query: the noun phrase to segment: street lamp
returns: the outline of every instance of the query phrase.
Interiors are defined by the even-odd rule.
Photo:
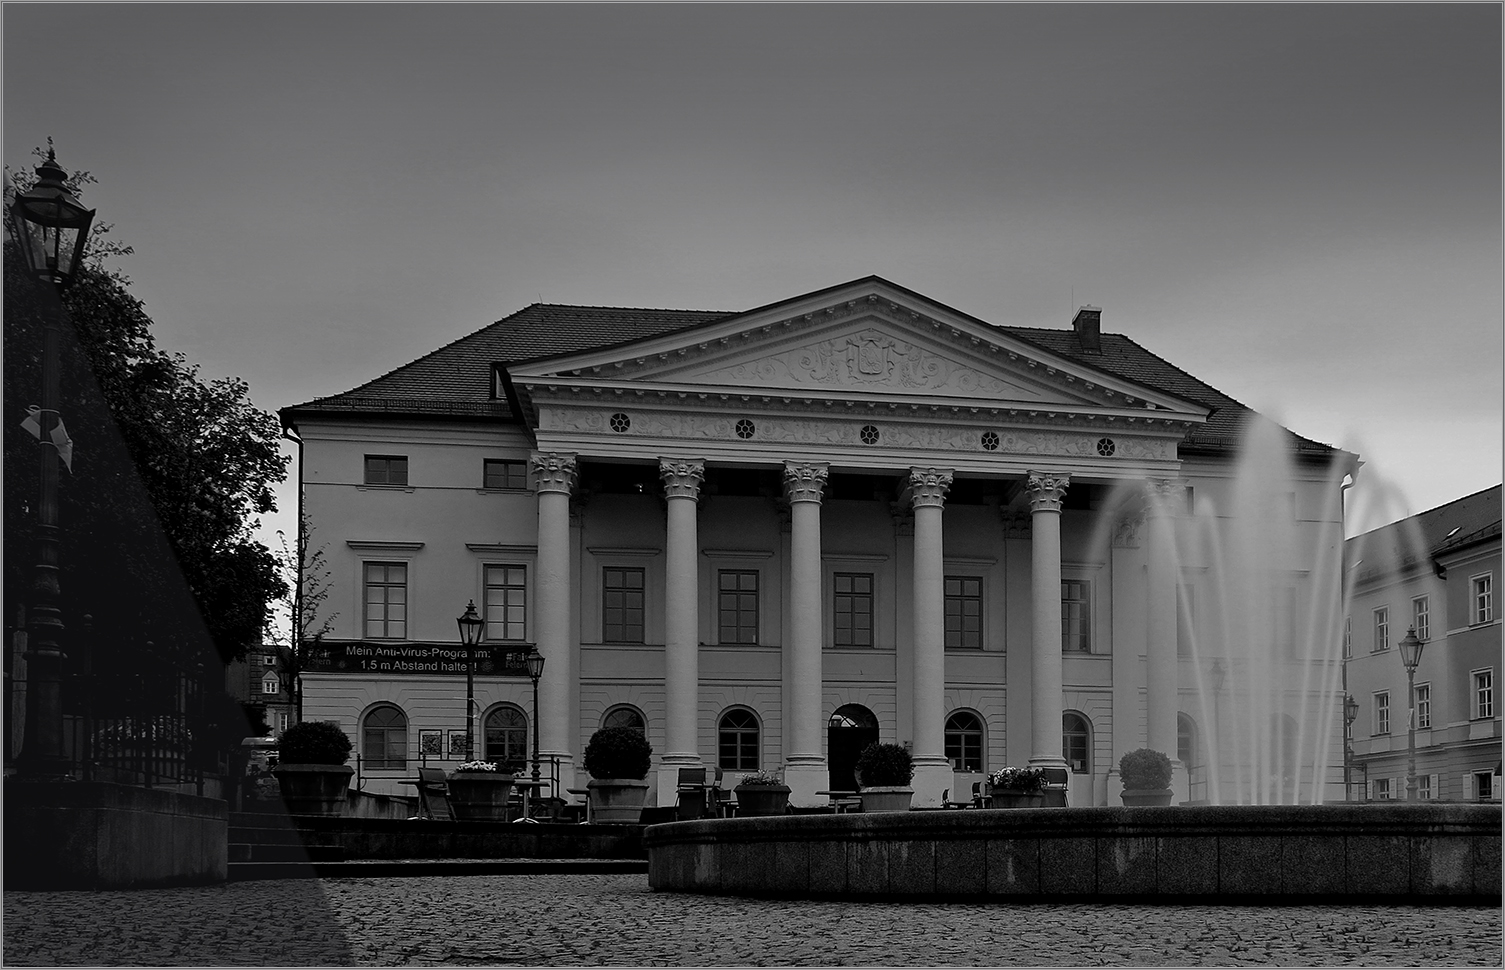
[[[474,649],[480,638],[484,623],[477,613],[473,599],[468,604],[464,614],[457,618],[461,641],[465,645],[467,658],[466,667],[467,686],[465,720],[465,745],[466,761],[474,760],[473,744],[474,736],[472,721],[474,700]]]
[[[1416,775],[1415,730],[1416,725],[1415,708],[1414,675],[1422,655],[1424,644],[1416,637],[1414,626],[1409,628],[1406,636],[1398,645],[1401,660],[1406,669],[1408,680],[1408,754],[1407,801],[1416,801],[1417,784]]]
[[[30,778],[66,777],[72,773],[64,741],[61,678],[62,674],[58,478],[58,448],[67,441],[57,414],[60,398],[61,306],[45,305],[41,308],[43,347],[37,436],[41,442],[37,552],[28,652],[27,736],[17,769]],[[85,209],[66,187],[67,173],[58,166],[50,147],[47,160],[35,170],[39,180],[31,189],[16,196],[11,208],[13,233],[29,274],[62,290],[74,281],[87,242],[94,211]]]
[[[1352,727],[1358,715],[1359,705],[1354,697],[1346,693],[1343,706],[1344,728],[1344,760],[1343,765],[1344,771],[1345,801],[1351,800],[1351,771],[1353,762]]]
[[[534,646],[524,660],[528,676],[532,679],[533,693],[533,741],[532,780],[536,785],[540,780],[539,746],[540,742],[539,707],[539,683],[545,664],[545,658]]]

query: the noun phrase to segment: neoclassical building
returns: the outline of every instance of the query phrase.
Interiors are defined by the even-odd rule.
[[[366,788],[399,792],[418,762],[458,759],[467,727],[466,658],[454,622],[472,600],[486,621],[473,679],[476,755],[516,763],[539,753],[563,789],[583,787],[582,750],[601,725],[639,726],[653,745],[658,801],[671,804],[680,766],[781,770],[797,805],[823,804],[822,791],[849,788],[856,753],[872,739],[904,743],[916,759],[916,805],[963,798],[987,770],[1024,762],[1070,769],[1072,804],[1114,804],[1117,757],[1145,745],[1173,755],[1180,798],[1203,796],[1218,726],[1197,693],[1200,665],[1218,649],[1211,583],[1189,540],[1191,509],[1230,503],[1239,430],[1253,412],[1121,335],[1100,332],[1100,311],[1084,306],[1066,330],[1001,327],[874,276],[738,313],[533,305],[350,391],[284,409],[283,424],[299,441],[302,508],[330,567],[323,610],[332,630],[310,651],[304,717],[339,721],[356,739]],[[1339,570],[1343,502],[1332,471],[1354,457],[1281,429],[1294,471],[1280,528],[1318,537],[1305,561],[1290,565],[1303,597],[1328,595],[1310,577]],[[533,647],[545,657],[537,713],[520,657]],[[1291,666],[1336,664],[1337,646],[1288,661]]]

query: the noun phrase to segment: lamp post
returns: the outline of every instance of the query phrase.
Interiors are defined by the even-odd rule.
[[[1416,800],[1417,785],[1416,774],[1415,729],[1415,708],[1414,675],[1423,651],[1423,643],[1416,637],[1414,626],[1409,628],[1406,636],[1398,645],[1400,656],[1407,673],[1408,683],[1408,749],[1407,802]]]
[[[465,716],[465,753],[466,761],[474,760],[473,708],[474,704],[474,649],[480,638],[484,623],[477,613],[472,599],[468,604],[464,614],[457,618],[461,640],[466,649],[466,670],[467,686]]]
[[[1350,695],[1345,693],[1345,698],[1343,707],[1344,727],[1344,761],[1343,765],[1344,773],[1345,801],[1351,800],[1351,773],[1353,762],[1352,727],[1357,717],[1359,709],[1359,703]]]
[[[539,683],[545,664],[545,658],[534,646],[525,659],[526,670],[532,681],[533,691],[533,712],[532,781],[536,783],[540,782],[540,769],[539,752],[540,736],[539,713]]]
[[[60,560],[58,478],[58,448],[65,440],[59,419],[61,338],[60,306],[44,305],[41,310],[43,346],[37,435],[41,442],[37,553],[28,651],[27,732],[17,770],[29,778],[56,778],[71,775],[63,728],[60,586]],[[67,176],[49,147],[48,158],[36,170],[38,180],[30,190],[17,195],[12,205],[12,228],[27,271],[38,280],[64,290],[75,280],[95,212],[84,208],[66,187]]]

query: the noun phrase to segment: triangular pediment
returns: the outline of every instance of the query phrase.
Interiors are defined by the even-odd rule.
[[[1165,408],[1184,411],[1186,402],[1049,352],[994,327],[881,280],[872,278],[670,334],[513,367],[512,379],[523,387],[572,383],[704,393],[793,393],[827,398],[946,399],[1033,408]]]

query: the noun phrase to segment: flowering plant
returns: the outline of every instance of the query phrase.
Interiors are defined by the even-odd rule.
[[[779,772],[760,770],[743,775],[739,780],[737,787],[746,786],[775,786],[783,784]]]
[[[1044,783],[1045,771],[1040,767],[1004,767],[990,774],[989,781],[994,788],[1020,791],[1027,793],[1040,791]]]
[[[455,770],[465,772],[496,772],[498,769],[496,764],[491,762],[477,760],[460,763]]]

